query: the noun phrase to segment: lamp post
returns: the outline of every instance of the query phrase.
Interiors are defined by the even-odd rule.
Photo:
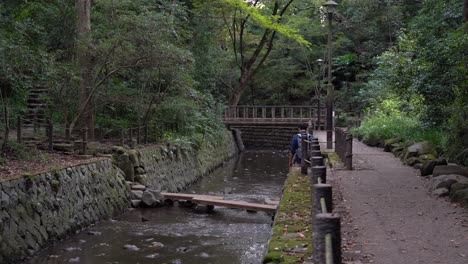
[[[318,100],[317,105],[317,129],[320,130],[321,130],[321,67],[323,63],[323,60],[321,59],[317,59],[316,61],[318,65],[318,76],[317,74],[318,80],[318,87],[317,96]]]
[[[327,99],[327,118],[326,122],[327,138],[327,149],[332,149],[333,147],[333,102],[334,94],[333,96],[334,88],[332,82],[332,24],[333,14],[335,7],[339,5],[333,1],[328,1],[322,5],[326,8],[328,16],[329,27],[328,38],[328,76]]]

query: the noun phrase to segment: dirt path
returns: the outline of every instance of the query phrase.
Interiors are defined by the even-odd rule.
[[[426,180],[418,176],[419,171],[403,165],[400,160],[378,148],[371,148],[355,140],[354,145],[354,171],[348,171],[337,169],[332,172],[331,179],[341,192],[342,204],[348,212],[353,229],[356,233],[356,243],[361,245],[363,258],[360,260],[365,263],[392,264],[413,264],[422,263],[463,264],[468,263],[468,210],[457,206],[444,199],[432,197],[427,193]]]

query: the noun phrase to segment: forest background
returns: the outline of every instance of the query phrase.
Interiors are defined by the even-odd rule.
[[[8,139],[8,131],[15,128],[15,117],[26,113],[28,91],[39,88],[48,90],[47,116],[64,127],[89,127],[93,138],[96,127],[108,133],[138,124],[159,126],[164,130],[160,140],[195,145],[206,139],[219,137],[223,128],[221,117],[225,105],[315,105],[326,96],[326,64],[319,68],[316,59],[326,60],[328,30],[322,1],[314,0],[24,0],[5,0],[0,3],[0,67],[2,156],[15,155],[16,145]],[[440,154],[468,166],[468,126],[467,41],[467,1],[450,0],[341,0],[333,21],[333,78],[339,126],[348,126],[359,115],[363,125],[353,133],[370,143],[396,137],[409,141],[430,140]]]

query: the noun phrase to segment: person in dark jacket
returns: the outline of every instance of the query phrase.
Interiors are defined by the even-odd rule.
[[[312,140],[310,139],[314,138],[313,135],[308,133],[307,130],[307,124],[302,124],[298,126],[299,130],[297,134],[293,135],[290,146],[290,148],[289,167],[291,167],[295,165],[300,165],[301,163],[301,157],[302,153],[301,144],[301,140],[302,136],[306,136],[307,141],[308,140]]]

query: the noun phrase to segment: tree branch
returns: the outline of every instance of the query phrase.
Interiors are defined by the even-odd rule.
[[[134,63],[130,65],[126,65],[118,67],[110,72],[102,79],[98,82],[96,84],[91,91],[83,104],[80,109],[77,116],[74,118],[70,125],[70,130],[72,131],[76,123],[81,116],[85,111],[85,110],[98,88],[109,78],[118,72],[123,69],[136,67],[139,66],[142,61],[146,60],[142,58],[138,58]]]

